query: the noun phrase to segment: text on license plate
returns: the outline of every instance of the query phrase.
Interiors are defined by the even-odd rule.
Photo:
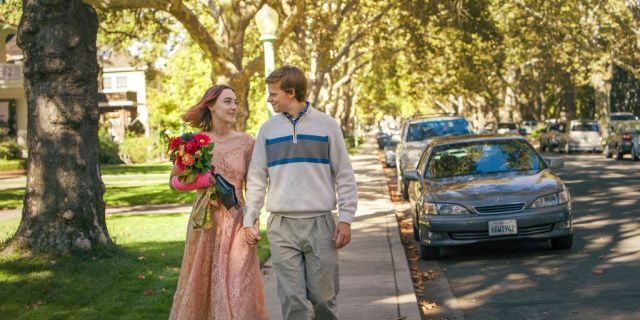
[[[489,236],[493,236],[513,234],[517,234],[517,223],[515,219],[508,220],[489,221]]]

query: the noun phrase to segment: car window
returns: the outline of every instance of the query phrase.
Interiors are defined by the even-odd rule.
[[[599,131],[599,127],[598,124],[594,123],[583,123],[579,124],[574,124],[572,127],[571,131],[576,131],[589,132],[593,131],[597,132]]]
[[[515,123],[499,123],[498,125],[498,129],[517,129],[517,127]]]
[[[448,119],[446,120],[437,120],[414,123],[410,124],[408,129],[407,142],[424,140],[441,136],[472,134],[471,130],[466,120],[462,119]]]
[[[632,133],[640,133],[640,124],[626,124],[628,125],[624,125],[623,132]]]
[[[543,160],[529,144],[521,140],[499,140],[495,141],[481,141],[437,146],[433,147],[427,166],[429,175],[435,178],[444,178],[458,176],[499,173],[521,171],[539,171],[545,168]]]
[[[634,120],[636,119],[635,115],[629,114],[625,114],[621,115],[611,115],[610,120],[615,121]]]

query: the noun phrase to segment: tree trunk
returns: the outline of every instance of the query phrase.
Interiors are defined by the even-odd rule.
[[[78,0],[25,0],[17,41],[25,56],[24,66],[26,95],[28,100],[28,160],[27,183],[21,222],[17,231],[11,240],[8,250],[20,248],[55,253],[92,249],[98,246],[113,244],[107,230],[105,220],[104,185],[101,180],[98,164],[98,126],[97,83],[98,67],[96,53],[97,17],[94,9]]]
[[[607,128],[609,124],[610,102],[609,98],[611,89],[612,66],[609,66],[606,71],[606,74],[598,73],[593,73],[591,77],[591,83],[595,92],[595,100],[596,118],[605,137],[609,134]]]

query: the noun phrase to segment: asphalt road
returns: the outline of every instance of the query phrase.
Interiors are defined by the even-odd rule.
[[[632,162],[628,156],[622,161],[606,159],[601,155],[589,154],[568,155],[548,153],[548,157],[564,157],[566,167],[557,171],[570,190],[573,204],[575,234],[573,248],[565,251],[552,250],[549,242],[510,242],[443,250],[443,258],[435,262],[421,261],[419,266],[423,271],[434,270],[442,275],[439,279],[425,282],[425,297],[439,305],[438,310],[426,315],[427,319],[459,319],[462,315],[467,320],[510,319],[640,319],[640,162]],[[408,203],[401,203],[399,209],[408,209]]]

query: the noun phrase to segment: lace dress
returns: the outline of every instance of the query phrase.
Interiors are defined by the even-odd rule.
[[[183,259],[177,288],[171,310],[170,319],[214,319],[218,320],[235,319],[268,319],[267,311],[264,301],[263,285],[256,248],[247,244],[242,227],[243,218],[241,209],[227,210],[221,205],[213,216],[215,225],[207,231],[194,230],[189,222]],[[246,174],[255,142],[252,137],[243,133],[236,133],[223,143],[215,143],[212,162],[217,172],[224,176],[228,181],[234,184],[239,201],[243,204],[244,200],[242,191],[246,181]]]

